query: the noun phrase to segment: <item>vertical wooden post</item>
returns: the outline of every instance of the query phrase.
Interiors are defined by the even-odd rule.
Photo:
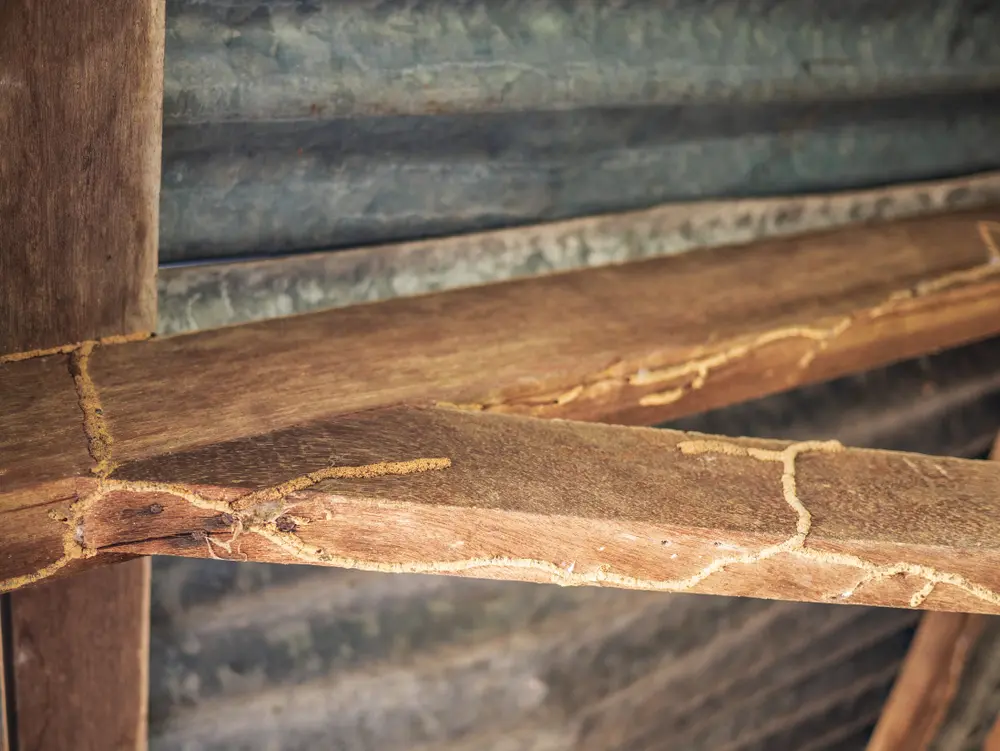
[[[161,137],[164,0],[5,0],[0,6],[0,258],[0,354],[44,349],[108,337],[147,335],[155,326],[155,286]],[[149,560],[136,560],[12,593],[8,602],[8,666],[7,705],[16,713],[4,727],[17,729],[9,744],[17,751],[72,748],[77,750],[144,749],[146,744],[149,577]]]
[[[7,709],[9,696],[7,690],[7,672],[13,666],[8,658],[9,646],[8,639],[10,635],[9,612],[9,595],[0,595],[0,751],[10,751],[9,741],[11,733],[10,720]]]
[[[150,558],[143,558],[85,572],[66,579],[12,593],[12,619],[14,642],[18,751],[33,749],[145,749],[147,738],[148,657]]]

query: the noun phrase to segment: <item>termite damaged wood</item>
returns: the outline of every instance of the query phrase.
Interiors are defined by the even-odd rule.
[[[8,590],[128,553],[171,553],[370,566],[382,570],[431,570],[556,581],[821,599],[850,592],[843,600],[918,605],[991,611],[997,606],[989,572],[995,470],[963,464],[958,476],[980,477],[977,494],[933,476],[949,462],[906,457],[876,471],[871,459],[857,459],[856,484],[843,486],[843,506],[857,519],[831,536],[822,562],[823,526],[806,533],[788,498],[773,495],[780,460],[707,451],[703,457],[650,448],[660,439],[645,431],[504,419],[506,413],[642,425],[1000,333],[1000,214],[980,211],[867,227],[400,300],[149,341],[91,341],[0,358],[0,578]],[[263,519],[257,493],[293,480],[310,486],[315,472],[334,473],[322,482],[368,488],[394,485],[389,495],[356,496],[365,514],[314,518],[303,511]],[[370,524],[387,524],[381,502],[409,510],[422,541],[444,524],[449,547],[406,547],[403,540],[374,538]],[[661,514],[629,516],[633,507],[591,486],[616,461],[635,504]],[[427,420],[442,431],[433,451],[380,453]],[[522,516],[523,484],[547,482],[573,469],[553,490],[560,503]],[[667,478],[648,486],[642,481],[666,457],[677,467],[699,466],[701,490]],[[559,451],[562,441],[591,430],[604,448],[585,462]],[[362,462],[337,441],[343,426],[360,419],[367,427],[359,439],[369,448]],[[937,517],[895,494],[902,481],[887,470],[924,484],[924,503]],[[491,452],[457,461],[467,437],[504,435]],[[756,483],[744,488],[710,472],[736,460]],[[533,447],[527,471],[491,464],[517,452],[518,441]],[[755,521],[756,504],[776,503],[783,509],[781,524]],[[879,454],[820,454],[810,449],[805,465]],[[471,524],[493,530],[478,548],[464,531]],[[284,442],[289,435],[308,436],[320,454]],[[410,483],[430,483],[429,498],[409,495]],[[645,447],[634,466],[629,453],[632,442]],[[728,488],[741,488],[743,507],[729,498]],[[923,461],[938,462],[923,473],[908,468]],[[658,542],[650,550],[626,536]]]
[[[33,576],[50,575],[76,558],[108,553],[168,554],[246,560],[333,565],[380,571],[440,573],[646,589],[1000,613],[1000,466],[990,463],[842,447],[834,442],[787,443],[428,408],[397,407],[361,412],[117,466],[112,475],[55,482],[50,501],[6,514],[5,543],[15,563],[5,562],[3,588],[17,587]],[[62,553],[42,571],[32,559],[40,528],[58,536]]]

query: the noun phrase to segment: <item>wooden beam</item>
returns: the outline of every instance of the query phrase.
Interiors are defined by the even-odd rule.
[[[93,342],[59,348],[54,354],[13,356],[0,366],[0,465],[4,470],[0,512],[30,536],[0,570],[10,587],[72,570],[92,558],[63,536],[64,525],[43,512],[118,474],[114,467],[301,427],[317,420],[399,404],[453,403],[470,412],[507,413],[645,424],[987,336],[1000,330],[1000,268],[995,213],[972,212],[800,238],[373,305],[113,347]]]
[[[0,296],[0,353],[50,347],[81,340],[151,331],[155,325],[155,284],[162,100],[163,2],[119,0],[67,4],[26,0],[6,0],[0,8],[0,141],[0,213],[3,229],[0,275],[6,293]]]
[[[20,749],[144,749],[147,744],[148,662],[150,560],[145,558],[85,572],[68,579],[46,583],[36,588],[15,593],[12,613]]]
[[[958,690],[958,685],[974,644],[983,628],[987,616],[970,613],[936,612],[926,614],[922,620],[908,654],[868,746],[868,751],[894,751],[898,749],[927,750],[937,737],[949,708]]]
[[[39,551],[59,552],[42,574],[50,575],[77,559],[109,553],[166,554],[341,566],[389,572],[426,572],[645,589],[1000,613],[1000,466],[990,463],[867,450],[843,450],[835,443],[765,441],[431,408],[396,407],[355,413],[118,465],[113,477],[63,480],[50,501],[4,513],[5,549],[10,551],[8,589],[39,573]]]
[[[124,345],[64,347],[71,355],[30,358],[0,365],[0,456],[9,488],[88,473],[93,459],[78,437],[81,415],[100,419],[113,436],[115,461],[133,460],[255,434],[334,414],[397,404],[455,403],[469,410],[637,424],[649,424],[1000,333],[1000,212],[971,212],[784,240],[330,311]],[[110,443],[97,441],[90,448],[99,454],[112,449]],[[103,414],[92,414],[99,397]]]
[[[991,676],[971,676],[966,667],[974,659],[978,645],[985,634],[991,638],[1000,628],[997,617],[966,613],[939,612],[926,614],[922,620],[908,654],[868,746],[868,751],[892,751],[903,748],[914,751],[925,751],[932,748],[966,748],[981,745],[967,735],[995,721],[993,716],[958,717],[951,711],[961,695],[968,706],[967,695],[971,691],[976,694],[993,692]],[[1000,433],[991,452],[992,461],[1000,461]],[[964,706],[958,715],[967,713]],[[975,687],[976,682],[982,687],[978,691]]]
[[[0,252],[0,355],[54,347],[81,340],[146,338],[155,327],[158,199],[159,194],[164,14],[163,0],[101,0],[87,4],[11,0],[0,8],[0,195],[3,235]],[[14,679],[7,688],[17,731],[11,746],[20,749],[145,749],[146,679],[149,588],[149,562],[136,561],[13,593],[9,602],[9,647],[14,659],[6,674]],[[80,420],[65,429],[86,441]],[[0,467],[6,466],[8,455],[0,455]]]

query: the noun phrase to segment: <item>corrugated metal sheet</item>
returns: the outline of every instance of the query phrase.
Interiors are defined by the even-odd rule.
[[[168,334],[462,287],[686,252],[699,248],[738,244],[773,237],[824,230],[867,221],[899,219],[937,211],[960,210],[1000,202],[1000,171],[974,177],[836,194],[663,205],[646,211],[586,218],[527,227],[341,251],[232,263],[193,264],[160,269],[158,280],[158,332]]]
[[[340,247],[497,227],[650,206],[660,202],[853,188],[968,173],[1000,166],[1000,45],[1000,4],[970,0],[818,3],[810,0],[684,0],[607,3],[600,0],[420,0],[169,0],[167,10],[161,257],[163,262]]]

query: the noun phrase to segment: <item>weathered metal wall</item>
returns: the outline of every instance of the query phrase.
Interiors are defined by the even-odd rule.
[[[960,174],[1000,167],[1000,4],[975,0],[837,0],[692,0],[609,2],[598,0],[168,0],[160,257],[165,262],[351,246],[642,207],[668,201],[841,189]]]

